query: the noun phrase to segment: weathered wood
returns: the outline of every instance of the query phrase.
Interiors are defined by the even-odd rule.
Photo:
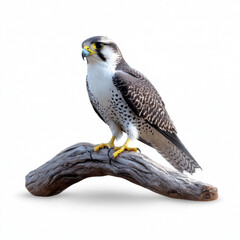
[[[190,178],[186,175],[180,173],[173,170],[169,170],[140,153],[129,152],[125,152],[120,155],[109,164],[108,151],[107,149],[101,149],[100,151],[92,153],[92,160],[89,153],[92,149],[94,145],[87,143],[80,143],[69,147],[61,152],[52,159],[35,170],[31,171],[26,177],[26,187],[31,194],[38,196],[51,196],[60,193],[71,185],[88,177],[110,175],[123,178],[157,193],[170,197],[175,198],[204,201],[214,200],[218,198],[218,193],[216,188],[208,184],[203,183]]]

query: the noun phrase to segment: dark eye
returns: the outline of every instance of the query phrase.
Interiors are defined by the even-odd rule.
[[[104,44],[100,42],[97,42],[93,44],[93,48],[97,50],[100,50],[104,45]]]

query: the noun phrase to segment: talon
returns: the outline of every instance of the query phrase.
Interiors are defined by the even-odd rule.
[[[109,148],[107,149],[114,147],[115,136],[114,138],[114,135],[108,143],[103,143],[98,145],[94,147],[94,152],[98,151],[100,149],[105,148]]]
[[[94,147],[94,152],[95,152],[102,148],[106,148],[105,147],[106,144],[102,143],[103,144],[100,144]]]
[[[139,148],[135,148],[140,152],[141,154],[141,150]]]
[[[121,153],[126,150],[128,151],[132,151],[137,152],[139,150],[140,152],[140,149],[136,148],[132,148],[128,147],[130,140],[131,139],[127,139],[127,140],[123,146],[121,147],[116,147],[114,148],[115,152],[113,153],[113,157],[115,158]]]
[[[88,151],[90,155],[91,160],[93,160],[92,155],[92,154],[94,151],[94,149],[90,149],[92,150]]]
[[[114,150],[114,147],[110,147],[112,148],[109,148],[108,153],[109,163],[111,166],[112,158],[110,155],[110,152],[113,148]]]

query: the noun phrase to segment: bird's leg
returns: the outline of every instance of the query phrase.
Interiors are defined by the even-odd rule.
[[[107,143],[104,143],[100,144],[95,147],[94,148],[94,152],[98,151],[99,149],[103,148],[107,147],[105,148],[110,148],[115,147],[114,143],[115,139],[115,136],[112,136],[111,140]]]
[[[137,152],[138,150],[138,148],[132,148],[128,147],[130,141],[129,137],[126,142],[125,142],[123,146],[119,147],[116,147],[114,148],[115,152],[113,153],[113,157],[116,158],[119,154],[123,152],[124,150]]]

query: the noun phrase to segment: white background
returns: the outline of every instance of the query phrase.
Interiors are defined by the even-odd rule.
[[[136,239],[240,239],[239,226],[239,171],[240,163],[239,130],[240,116],[239,112],[240,94],[240,4],[238,0],[164,1],[115,1],[43,0],[39,1],[23,0],[0,0],[0,128],[0,184],[0,240],[15,239]],[[86,142],[98,143],[109,140],[111,134],[108,128],[96,115],[90,105],[85,87],[86,63],[81,58],[81,44],[85,39],[97,35],[105,35],[111,38],[117,43],[129,65],[140,71],[149,78],[158,90],[164,101],[168,111],[178,130],[179,136],[203,169],[191,177],[219,187],[219,200],[211,202],[196,202],[172,199],[161,196],[121,179],[111,177],[91,178],[76,184],[57,196],[45,198],[32,196],[25,188],[25,174],[41,165],[65,148],[78,142]],[[131,146],[139,146],[144,153],[165,165],[170,166],[156,151],[135,141]]]

